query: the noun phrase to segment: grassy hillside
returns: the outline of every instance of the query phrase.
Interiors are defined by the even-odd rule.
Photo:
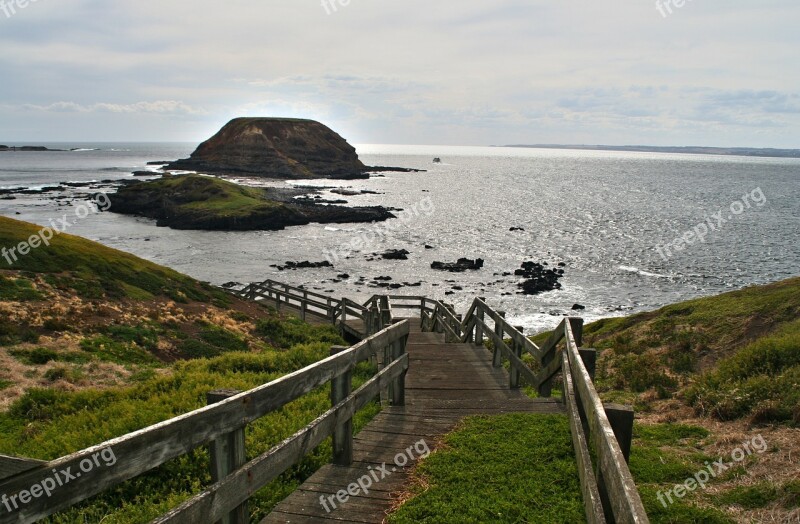
[[[314,327],[295,319],[280,317],[273,309],[238,299],[171,270],[83,239],[62,234],[0,271],[0,415],[0,453],[49,460],[205,406],[205,393],[217,389],[249,389],[327,357],[331,345],[344,343],[332,326]],[[146,522],[210,484],[207,450],[199,449],[48,520],[52,522]],[[329,388],[322,388],[249,426],[246,437],[249,457],[265,452],[330,407]],[[254,522],[330,457],[330,443],[326,442],[306,459],[256,495],[251,506]],[[38,226],[0,217],[0,247],[16,245],[40,230]],[[358,414],[355,426],[360,427],[380,408],[373,404]],[[363,382],[375,371],[365,364],[357,370],[355,383]]]
[[[648,392],[662,399],[678,396],[696,409],[698,414],[713,416],[723,420],[746,418],[753,422],[783,422],[800,425],[800,390],[796,386],[800,380],[800,279],[796,278],[768,285],[749,288],[713,297],[699,299],[668,306],[657,311],[624,318],[603,320],[589,325],[584,330],[585,345],[601,350],[598,382],[602,390],[625,391],[638,394]]]
[[[800,277],[789,280],[667,306],[656,311],[595,322],[584,327],[584,346],[598,348],[597,388],[604,400],[633,404],[637,418],[631,468],[653,522],[793,522],[800,518],[800,467],[795,458],[800,450]],[[705,489],[693,492],[675,504],[664,506],[657,497],[720,458],[730,461],[733,452],[760,436],[768,446],[764,453],[753,453],[711,481]],[[533,339],[541,344],[549,334],[544,332]]]

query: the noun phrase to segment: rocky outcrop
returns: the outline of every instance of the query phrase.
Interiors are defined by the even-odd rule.
[[[435,270],[454,272],[464,272],[468,270],[480,270],[484,265],[484,260],[479,258],[474,260],[465,258],[460,258],[456,263],[448,263],[436,261],[431,264],[431,268]]]
[[[109,211],[157,219],[157,225],[176,229],[238,231],[261,230],[277,230],[296,225],[305,225],[313,222],[324,223],[373,222],[396,217],[384,207],[347,207],[296,202],[291,195],[272,189],[246,187],[213,177],[197,175],[167,176],[159,180],[134,183],[121,188],[117,193],[109,195],[111,204]]]
[[[166,169],[175,170],[190,170],[213,174],[245,175],[281,179],[325,178],[367,178],[367,168],[359,159],[355,149],[342,137],[321,123],[312,120],[277,118],[238,118],[229,122],[215,135],[201,144],[189,158],[172,163]]]
[[[536,295],[544,292],[562,289],[559,280],[564,274],[564,269],[549,269],[545,267],[547,263],[542,264],[530,261],[522,263],[521,268],[515,271],[515,275],[526,279],[517,285],[522,289],[521,294],[532,295]],[[563,263],[559,266],[563,267]]]

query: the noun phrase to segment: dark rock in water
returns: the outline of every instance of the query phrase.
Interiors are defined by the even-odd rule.
[[[576,303],[576,304],[573,305],[571,309],[575,311],[580,310],[585,310],[586,308],[585,306]]]
[[[335,178],[340,179],[368,178],[367,168],[359,159],[355,149],[343,138],[325,125],[312,120],[283,118],[238,118],[229,122],[215,135],[200,145],[190,157],[170,164],[167,169],[200,171],[205,173],[243,175],[282,179]]]
[[[147,162],[146,165],[153,166],[161,166],[170,164],[173,161],[149,161],[151,162]]]
[[[337,275],[337,278],[344,280],[346,280],[350,278],[350,275],[346,273],[342,273],[342,274]]]
[[[227,282],[221,285],[222,288],[229,289],[242,286],[242,284],[238,282],[232,281],[231,282]]]
[[[525,229],[521,227],[512,227],[508,230],[513,232],[516,231],[525,231]]]
[[[562,267],[566,267],[566,263],[564,262],[560,262],[558,265],[558,266],[564,268]]]
[[[370,172],[392,172],[409,173],[413,173],[426,172],[426,170],[417,169],[409,168],[396,167],[378,166],[370,166],[365,169],[365,171]],[[381,175],[377,175],[378,177],[383,176]]]
[[[453,272],[464,272],[468,270],[480,270],[484,265],[484,260],[479,258],[474,260],[465,258],[461,258],[455,263],[448,263],[436,261],[431,264],[431,269]]]
[[[563,271],[559,272],[554,270],[545,268],[546,263],[541,264],[529,261],[522,263],[521,268],[515,271],[515,275],[520,276],[527,279],[519,284],[522,294],[533,295],[553,290],[560,289],[562,285],[557,281],[563,276]]]
[[[392,277],[388,276],[378,276],[380,277],[375,277],[374,281],[389,281],[393,280]]]
[[[161,173],[150,171],[135,171],[131,174],[135,177],[158,176],[162,174]]]
[[[274,267],[281,271],[288,269],[288,270],[307,269],[313,268],[334,267],[329,261],[315,262],[306,261],[298,262],[293,262],[287,261],[284,266],[276,265],[272,265],[269,267]]]
[[[388,250],[380,255],[384,260],[407,260],[410,252],[404,249],[399,250]]]
[[[434,246],[433,246],[426,244],[425,243],[424,248],[428,250],[433,249],[434,249]]]

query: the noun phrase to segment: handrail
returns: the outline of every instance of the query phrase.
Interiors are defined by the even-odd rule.
[[[481,298],[474,299],[465,316],[455,314],[453,307],[443,302],[422,296],[374,295],[361,306],[345,299],[337,303],[344,319],[348,313],[364,319],[367,332],[383,329],[393,322],[392,309],[419,310],[422,330],[444,333],[446,342],[474,343],[482,347],[485,337],[493,341],[493,367],[501,367],[504,360],[509,362],[509,387],[519,388],[522,380],[533,386],[544,397],[550,397],[554,378],[561,373],[563,397],[570,424],[579,470],[587,520],[593,523],[617,522],[643,524],[649,522],[618,439],[626,439],[628,448],[633,418],[629,409],[630,428],[622,428],[610,422],[607,412],[618,409],[603,404],[593,384],[593,369],[589,371],[583,360],[594,357],[594,350],[580,349],[583,320],[578,318],[565,318],[542,345],[538,346],[505,319],[505,313],[493,309]],[[526,353],[539,364],[540,369],[534,372],[524,359]],[[591,456],[596,457],[596,476],[592,464]],[[310,304],[318,306],[313,300],[305,299]]]
[[[33,498],[16,512],[0,512],[0,524],[35,522],[153,469],[198,447],[227,437],[252,422],[327,383],[337,384],[347,393],[325,413],[294,435],[241,467],[155,522],[216,522],[247,500],[251,494],[285,471],[341,426],[350,422],[354,413],[388,387],[394,404],[404,404],[404,385],[409,361],[405,351],[410,325],[405,321],[390,326],[355,345],[320,361],[268,383],[191,412],[42,464],[38,467],[0,481],[0,492],[12,496],[37,485],[53,475],[51,470],[79,472],[83,461],[90,460],[109,448],[118,460],[114,468],[95,469],[91,474],[77,475],[70,480],[70,489],[55,490],[49,497]],[[356,365],[387,349],[391,358],[379,372],[353,393],[349,392],[352,373]],[[352,439],[352,431],[345,438]]]
[[[505,319],[503,313],[495,311],[480,298],[476,298],[459,326],[443,326],[451,335],[460,332],[460,342],[473,342],[483,346],[483,336],[492,340],[494,351],[493,366],[500,367],[504,358],[509,362],[509,383],[512,388],[519,387],[521,379],[536,388],[541,396],[549,397],[553,380],[558,373],[562,374],[563,396],[570,422],[587,519],[591,523],[603,523],[607,522],[644,524],[649,522],[617,435],[629,438],[630,430],[613,426],[606,413],[613,408],[604,406],[593,384],[593,377],[583,361],[594,351],[579,349],[582,332],[583,320],[578,318],[565,318],[540,348]],[[445,312],[447,308],[436,302],[434,314],[423,313],[423,329],[433,329],[437,326],[435,317],[441,314],[452,322],[454,317]],[[530,354],[542,368],[535,373],[522,358],[524,353]],[[596,459],[596,477],[592,464],[589,443]]]

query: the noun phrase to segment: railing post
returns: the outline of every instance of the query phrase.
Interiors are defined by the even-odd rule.
[[[494,343],[493,360],[493,367],[498,368],[502,366],[502,353],[497,342]],[[504,331],[503,326],[501,322],[495,322],[495,328],[496,340],[502,341],[504,337]],[[506,317],[506,311],[497,311],[497,314],[502,318]]]
[[[348,466],[352,464],[353,460],[353,436],[352,417],[344,421],[339,421],[335,428],[332,436],[333,458],[333,463],[337,465]],[[349,370],[339,376],[334,378],[331,383],[331,399],[332,407],[346,399],[352,393],[352,370]],[[345,346],[332,346],[330,352],[331,355],[336,355],[350,348]]]
[[[476,308],[477,317],[482,323],[475,323],[475,344],[482,346],[484,342],[483,322],[485,319],[485,312],[483,304],[485,303],[486,297],[479,297],[480,302]]]
[[[453,331],[455,332],[457,340],[453,341],[456,342],[460,342],[462,335],[461,329],[461,325],[463,321],[463,314],[458,314],[457,313],[456,318],[457,321],[453,327]]]
[[[584,319],[575,317],[570,317],[568,320],[573,334],[576,345],[576,347],[582,347],[582,338]]]
[[[586,369],[592,381],[594,382],[596,371],[596,367],[597,353],[595,349],[587,348],[579,348],[579,353]]]
[[[301,318],[304,322],[306,319],[307,308],[307,304],[308,296],[307,291],[304,291],[303,299],[301,303]]]
[[[603,405],[607,417],[612,428],[626,462],[629,462],[632,439],[634,418],[634,410],[629,406],[608,403]],[[596,473],[597,486],[605,512],[607,522],[614,522],[613,510],[604,479],[598,462]]]
[[[512,361],[509,368],[509,385],[511,389],[518,389],[520,386],[520,370]],[[517,342],[516,339],[512,339],[511,346],[511,350],[514,355],[521,359],[522,355],[523,345]],[[522,333],[524,327],[519,326],[515,326],[516,330]]]
[[[392,387],[392,395],[391,397],[393,406],[405,406],[405,384],[406,372],[404,372],[394,380]],[[392,362],[402,357],[406,351],[407,337],[403,337],[393,343]]]
[[[245,447],[245,431],[243,426],[223,436],[210,443],[210,461],[212,482],[218,482],[241,467],[247,462]],[[249,514],[248,503],[244,502],[219,522],[223,524],[249,524]],[[218,390],[207,393],[207,404],[215,404],[240,393],[240,391],[230,390]]]

